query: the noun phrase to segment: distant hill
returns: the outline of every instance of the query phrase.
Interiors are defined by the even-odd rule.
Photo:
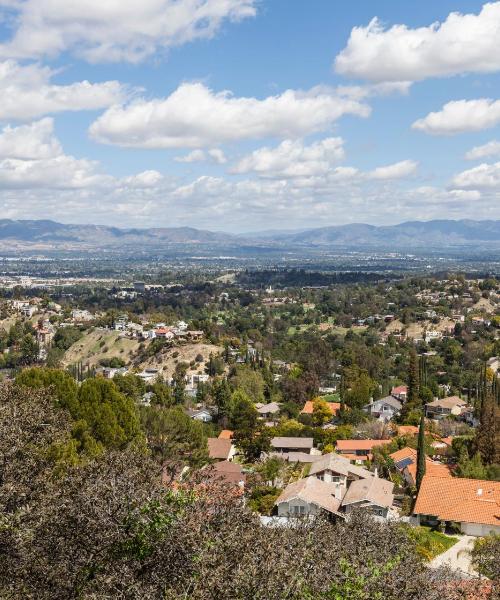
[[[316,246],[326,246],[349,247],[361,246],[365,248],[441,248],[473,245],[477,243],[484,245],[500,246],[500,220],[495,221],[447,220],[435,220],[426,222],[413,221],[389,226],[377,226],[362,224],[353,224],[320,228],[287,235],[280,238],[282,243]]]
[[[294,231],[270,231],[241,235],[234,235],[185,227],[177,228],[125,229],[104,226],[63,224],[48,220],[18,220],[2,219],[0,223],[0,251],[15,251],[38,250],[64,251],[107,250],[130,252],[136,250],[158,252],[173,248],[202,247],[206,250],[236,249],[250,253],[259,249],[267,248],[275,250],[296,248],[323,249],[331,248],[353,250],[386,250],[456,249],[467,248],[500,250],[500,221],[444,220],[404,222],[398,225],[378,226],[363,224],[352,224]]]

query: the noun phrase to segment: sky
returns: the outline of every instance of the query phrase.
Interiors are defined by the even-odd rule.
[[[126,227],[190,227],[239,233],[272,229],[296,229],[353,223],[392,224],[410,220],[500,218],[500,2],[366,0],[49,0],[0,0],[0,219],[50,219],[66,223],[89,223]]]

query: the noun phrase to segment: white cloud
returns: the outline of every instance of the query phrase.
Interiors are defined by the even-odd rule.
[[[339,96],[332,92],[319,88],[314,88],[306,92],[291,90],[261,100],[250,97],[235,97],[226,91],[215,93],[200,83],[184,83],[167,98],[151,100],[140,99],[124,106],[112,106],[92,124],[90,131],[91,137],[98,142],[128,147],[157,148],[204,147],[230,141],[271,137],[287,137],[294,138],[329,128],[335,120],[346,114],[352,114],[364,117],[369,116],[370,108],[359,101]]]
[[[371,178],[380,180],[391,179],[397,179],[407,177],[414,174],[416,172],[418,165],[417,161],[409,160],[405,160],[390,165],[379,167],[368,173],[368,177]]]
[[[413,123],[412,128],[433,135],[452,135],[467,132],[478,131],[493,127],[500,122],[500,100],[483,99],[451,101],[445,104],[440,112],[431,112],[425,117]]]
[[[223,151],[217,148],[213,148],[206,151],[199,149],[194,150],[184,156],[179,156],[174,158],[175,161],[183,163],[206,162],[211,162],[217,164],[225,164],[227,160]]]
[[[489,164],[484,163],[460,173],[455,176],[452,181],[453,185],[460,188],[500,188],[500,162]]]
[[[405,25],[397,24],[386,30],[379,20],[375,17],[367,27],[356,27],[352,30],[346,48],[335,58],[335,70],[341,74],[373,81],[416,81],[432,77],[448,76],[463,73],[492,73],[500,70],[500,54],[498,50],[498,41],[500,37],[500,1],[484,4],[479,14],[469,14],[451,13],[443,23],[434,23],[430,26],[411,29]]]
[[[493,140],[481,146],[476,146],[466,153],[465,158],[468,160],[474,160],[481,159],[486,157],[500,155],[500,141]]]
[[[91,0],[79,1],[57,0],[27,0],[20,2],[8,1],[8,7],[19,9],[15,21],[15,29],[12,39],[0,46],[0,56],[20,58],[54,57],[67,50],[91,62],[110,62],[125,61],[135,63],[173,46],[177,46],[194,40],[213,37],[225,21],[238,21],[256,15],[255,0]]]
[[[62,150],[59,142],[53,135],[54,124],[52,118],[46,118],[30,124],[17,127],[5,126],[0,134],[0,158],[9,158],[25,160],[29,160],[53,158],[61,154]]]
[[[230,172],[237,173],[255,172],[262,177],[282,178],[299,177],[306,177],[328,173],[333,164],[344,158],[343,140],[339,137],[323,139],[306,147],[301,140],[285,140],[279,146],[272,148],[266,147],[258,149],[241,159]]]
[[[50,82],[55,73],[51,69],[34,64],[23,66],[12,60],[0,62],[0,120],[27,120],[41,116],[45,114],[66,111],[92,110],[106,108],[113,104],[123,101],[126,95],[126,89],[118,81],[109,81],[102,83],[93,84],[87,81],[83,81],[67,85],[57,85]]]
[[[152,188],[158,185],[163,179],[163,175],[155,170],[148,170],[132,176],[125,177],[119,182],[122,183],[126,186],[133,188],[144,189],[148,188]]]

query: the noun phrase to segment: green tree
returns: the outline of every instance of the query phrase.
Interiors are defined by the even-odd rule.
[[[319,397],[314,399],[313,403],[313,407],[312,420],[313,425],[319,427],[330,421],[332,417],[332,413],[328,403],[322,398]]]
[[[416,481],[416,487],[418,492],[424,476],[426,471],[426,463],[425,440],[425,419],[422,414],[420,422],[418,435],[417,450],[417,458]]]

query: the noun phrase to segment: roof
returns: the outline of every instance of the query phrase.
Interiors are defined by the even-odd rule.
[[[315,504],[320,507],[332,513],[337,513],[342,502],[334,496],[337,487],[335,484],[324,482],[314,477],[307,477],[296,482],[289,484],[283,491],[276,501],[276,505],[297,498],[309,503]]]
[[[336,449],[345,452],[357,450],[364,450],[369,451],[374,447],[390,443],[390,440],[361,439],[358,440],[350,439],[348,440],[338,440],[336,443]]]
[[[453,477],[451,468],[447,465],[442,464],[438,462],[433,461],[426,457],[426,469],[425,474],[430,477],[449,478]],[[411,477],[414,482],[416,481],[416,475],[417,465],[416,460],[406,466],[406,468]]]
[[[468,403],[457,396],[452,396],[446,398],[434,400],[434,401],[426,404],[426,406],[431,407],[435,407],[450,408],[450,409],[456,406],[466,406]]]
[[[266,404],[256,409],[259,414],[275,413],[279,412],[280,408],[279,404],[275,402],[271,402],[271,403]]]
[[[406,385],[400,385],[402,386],[393,387],[391,391],[391,394],[400,394],[407,393],[408,389]]]
[[[313,463],[321,459],[321,455],[317,455],[311,454],[304,452],[293,451],[284,453],[278,452],[270,452],[265,456],[272,457],[277,457],[289,462],[308,463]]]
[[[314,438],[302,437],[274,437],[271,441],[271,446],[275,448],[290,448],[297,449],[295,448],[310,449],[313,447]]]
[[[346,505],[368,501],[378,506],[384,507],[388,507],[392,506],[394,498],[393,492],[394,484],[384,479],[376,477],[369,477],[371,478],[361,479],[352,482],[342,500],[342,506]]]
[[[314,475],[323,471],[328,470],[347,476],[351,474],[355,475],[361,478],[366,478],[374,476],[371,472],[363,468],[351,464],[349,459],[334,453],[329,453],[318,458],[312,465],[309,474]]]
[[[409,425],[402,425],[397,427],[397,435],[401,436],[408,435],[418,435],[419,429],[417,426]]]
[[[425,475],[422,481],[413,513],[437,516],[439,520],[491,525],[500,527],[500,482],[458,478],[444,478]]]
[[[417,450],[413,448],[407,446],[388,455],[393,459],[393,461],[396,463],[405,459],[410,458],[415,458],[416,460],[417,454]]]
[[[246,477],[242,470],[241,466],[240,464],[228,461],[222,461],[215,463],[209,467],[209,474],[215,478],[213,479],[221,479],[224,483],[237,484],[241,482],[246,483]]]
[[[302,410],[301,409],[301,414],[307,414],[312,415],[314,407],[314,400],[309,400],[311,401],[306,401],[304,406]],[[326,403],[332,414],[332,415],[336,415],[340,409],[342,403],[334,402],[326,402]]]
[[[209,454],[210,458],[215,459],[221,459],[226,460],[229,456],[231,451],[232,443],[230,439],[212,438],[208,438],[208,446]]]
[[[401,402],[397,399],[392,396],[389,396],[382,398],[365,405],[365,408],[367,408],[374,405],[374,404],[382,402],[389,405],[395,409],[396,410],[401,410],[402,406]]]
[[[396,467],[401,471],[406,469],[414,482],[416,477],[417,454],[417,450],[409,447],[405,447],[389,455],[394,461]],[[452,472],[449,466],[434,461],[427,457],[426,458],[426,475],[433,477],[452,477]]]
[[[230,439],[233,437],[234,433],[233,431],[229,430],[222,430],[219,435],[218,438],[221,439]]]

